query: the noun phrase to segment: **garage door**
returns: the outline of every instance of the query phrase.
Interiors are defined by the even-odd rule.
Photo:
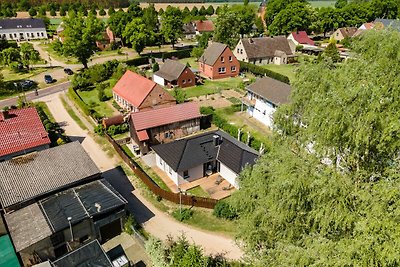
[[[121,234],[121,224],[120,219],[119,219],[101,227],[100,230],[101,239],[102,243],[103,243],[116,236],[120,234]]]

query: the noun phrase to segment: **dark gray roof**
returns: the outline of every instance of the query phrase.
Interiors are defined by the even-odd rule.
[[[18,19],[12,18],[14,19],[0,19],[0,30],[3,29],[22,29],[41,28],[46,28],[44,23],[42,19],[32,18],[22,18]]]
[[[45,217],[37,203],[35,203],[26,207],[11,213],[4,215],[7,224],[16,250],[18,252],[34,244],[47,237],[51,236],[52,231],[45,218]]]
[[[375,19],[374,23],[382,23],[385,28],[391,28],[397,31],[400,31],[400,20],[386,19]]]
[[[263,77],[247,87],[248,90],[262,97],[268,101],[276,105],[284,104],[289,102],[289,98],[291,91],[291,87],[287,84],[271,78],[269,77]]]
[[[95,217],[120,208],[124,207],[126,203],[126,200],[116,192],[108,182],[102,179],[58,193],[39,202],[53,231],[57,232],[70,226],[67,217],[71,217],[71,224],[74,225],[89,217]]]
[[[54,267],[112,267],[113,265],[100,245],[97,239],[81,247],[58,259],[52,263]]]
[[[214,64],[223,52],[227,47],[227,45],[221,43],[215,42],[211,43],[204,52],[202,56],[199,58],[199,62],[201,62],[207,65],[214,65]]]
[[[80,144],[79,142],[75,142],[36,152],[35,152],[0,163],[0,204],[5,208],[17,204],[22,204],[50,193],[59,191],[98,177],[100,175],[100,171],[87,153]]]
[[[160,70],[154,73],[154,74],[163,78],[168,81],[172,81],[177,80],[182,73],[187,67],[187,66],[179,62],[179,61],[167,59],[163,65],[161,65]]]
[[[260,58],[273,57],[276,53],[276,51],[280,51],[285,53],[287,55],[293,55],[289,45],[287,38],[284,36],[276,36],[274,37],[270,37],[248,38],[244,38],[240,40],[242,43],[247,55],[248,59],[256,59]]]
[[[183,33],[186,34],[195,34],[196,32],[195,26],[190,22],[191,23],[187,23],[183,25]]]
[[[217,160],[224,164],[237,174],[248,164],[252,165],[259,156],[257,152],[224,132],[217,130],[174,141],[169,143],[153,146],[152,149],[175,171],[183,171],[211,161]],[[216,146],[214,144],[214,136],[219,136],[220,140],[220,145]]]

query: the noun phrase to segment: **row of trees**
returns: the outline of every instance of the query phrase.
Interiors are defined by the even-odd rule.
[[[395,19],[399,17],[400,7],[400,2],[396,0],[384,0],[356,1],[338,0],[335,7],[330,7],[314,8],[305,0],[269,0],[266,8],[265,21],[268,26],[269,33],[273,35],[287,34],[294,31],[304,30],[308,32],[314,31],[320,33],[325,33],[340,27],[359,26],[363,23],[375,20],[377,18]]]
[[[251,169],[245,170],[241,175],[241,189],[228,198],[229,210],[236,212],[232,218],[238,217],[239,237],[243,241],[250,263],[255,266],[394,266],[400,265],[399,247],[400,239],[398,234],[400,227],[398,223],[400,206],[399,154],[400,148],[400,117],[399,113],[400,79],[397,72],[400,67],[398,47],[400,43],[400,33],[384,30],[367,32],[351,46],[357,55],[355,60],[349,60],[339,65],[333,64],[329,59],[307,64],[299,68],[296,79],[292,85],[291,103],[278,108],[274,121],[280,134],[275,136],[270,151]]]

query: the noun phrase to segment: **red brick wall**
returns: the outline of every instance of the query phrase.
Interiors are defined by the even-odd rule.
[[[160,108],[160,107],[164,107],[174,105],[176,104],[176,101],[174,97],[173,97],[166,91],[158,85],[156,85],[145,99],[141,105],[139,106],[139,110],[142,110],[151,109],[155,107]]]
[[[177,81],[177,85],[182,88],[192,86],[196,85],[195,84],[195,76],[191,70],[190,70],[187,66],[180,76]],[[185,83],[182,82],[185,80]],[[189,81],[190,79],[190,83]]]
[[[213,66],[206,65],[200,62],[199,65],[199,69],[202,74],[212,79],[217,79],[229,77],[234,77],[238,75],[240,70],[240,66],[239,62],[233,54],[231,50],[227,47],[222,54],[219,57]],[[225,73],[219,73],[218,69],[222,67],[225,67]],[[235,66],[236,70],[235,71],[231,71],[231,67]],[[229,61],[229,56],[231,56],[233,61]],[[222,56],[224,58],[224,62],[220,61]]]

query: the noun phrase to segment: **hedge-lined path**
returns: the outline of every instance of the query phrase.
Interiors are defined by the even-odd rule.
[[[66,135],[70,136],[72,140],[79,140],[85,149],[102,172],[104,177],[109,180],[113,185],[128,201],[128,208],[134,215],[137,220],[142,223],[145,230],[155,237],[165,240],[169,236],[177,237],[184,233],[188,240],[202,247],[207,254],[227,253],[224,256],[229,259],[239,259],[243,256],[243,252],[239,248],[232,239],[217,233],[200,230],[178,222],[169,215],[159,210],[142,196],[139,189],[134,189],[131,191],[132,186],[128,186],[122,182],[126,181],[126,177],[117,171],[112,171],[120,164],[120,160],[115,157],[110,158],[94,140],[87,130],[82,130],[74,120],[70,116],[64,108],[61,102],[60,96],[65,95],[61,92],[38,99],[38,100],[46,102],[56,121],[62,126],[65,131]],[[84,121],[85,119],[78,113],[76,114]],[[153,214],[149,219],[148,213]],[[143,206],[148,210],[144,211]]]

